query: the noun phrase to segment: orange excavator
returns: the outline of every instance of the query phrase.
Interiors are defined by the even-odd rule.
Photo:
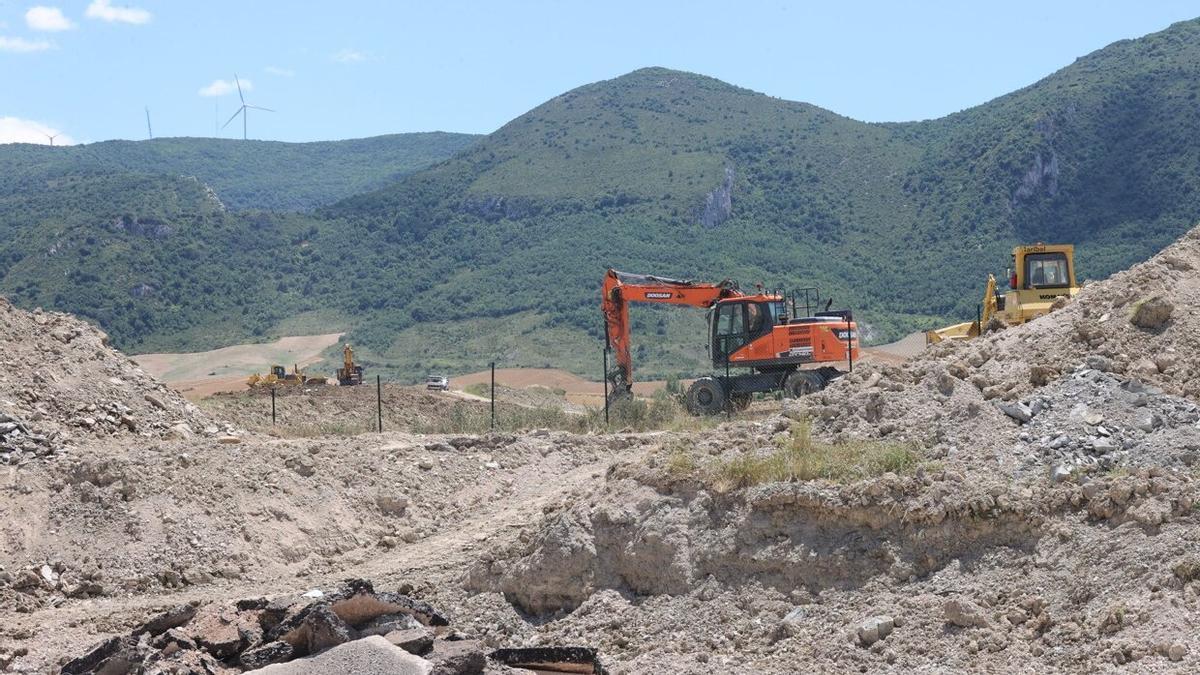
[[[687,389],[686,406],[693,415],[712,414],[731,408],[745,409],[756,392],[781,391],[795,398],[818,390],[844,373],[830,364],[807,370],[801,366],[847,361],[851,367],[858,354],[857,329],[849,310],[829,311],[832,301],[827,302],[823,311],[811,311],[820,304],[819,291],[814,288],[800,289],[789,294],[781,291],[765,291],[760,287],[753,295],[742,292],[733,280],[712,283],[678,280],[648,275],[628,274],[609,269],[604,279],[602,308],[605,319],[607,344],[616,354],[616,367],[607,374],[616,398],[632,396],[633,372],[631,357],[629,303],[675,304],[709,309],[709,341],[712,364],[718,368],[749,368],[749,373],[700,377]],[[798,316],[798,304],[803,302],[806,316]]]

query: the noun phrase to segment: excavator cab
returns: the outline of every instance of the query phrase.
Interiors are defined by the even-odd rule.
[[[747,344],[771,332],[776,325],[787,320],[785,305],[782,299],[767,298],[762,300],[740,299],[722,301],[716,305],[710,315],[711,353],[714,365],[723,364],[726,357]]]

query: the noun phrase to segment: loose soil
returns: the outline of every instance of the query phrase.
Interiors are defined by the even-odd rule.
[[[346,578],[365,578],[433,605],[465,636],[490,648],[571,645],[595,646],[610,673],[960,672],[1196,672],[1200,663],[1200,484],[1195,473],[1200,449],[1200,229],[1147,262],[1084,289],[1073,303],[1031,323],[962,344],[939,345],[900,364],[866,359],[820,394],[760,407],[755,416],[686,431],[576,434],[539,428],[511,434],[417,434],[406,431],[277,438],[257,431],[222,405],[197,410],[106,346],[93,328],[63,315],[27,314],[6,306],[0,357],[10,372],[52,374],[0,380],[0,436],[7,462],[0,484],[0,670],[43,673],[110,636],[127,635],[163,608],[194,600],[205,613],[242,599],[334,589]],[[444,422],[479,401],[397,390],[427,421]],[[287,406],[360,407],[373,391],[284,395]],[[833,462],[873,461],[820,474],[804,470],[819,445]],[[217,672],[243,670],[227,659]]]

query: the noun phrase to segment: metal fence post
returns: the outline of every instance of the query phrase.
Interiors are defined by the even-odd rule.
[[[852,350],[853,344],[853,336],[851,326],[851,316],[848,312],[846,319],[847,335],[847,346],[848,368],[849,372],[853,372],[853,354]]]
[[[726,336],[724,340],[725,366],[725,380],[724,387],[729,387],[730,377],[730,351],[728,347],[730,336]],[[726,392],[726,399],[725,404],[728,422],[731,418],[732,398],[732,392]]]
[[[377,428],[379,433],[382,433],[383,429],[382,422],[382,408],[381,385],[381,376],[377,374]]]
[[[602,352],[603,366],[602,380],[604,384],[604,409],[605,425],[607,430],[609,423],[609,393],[607,371],[608,373],[608,347],[606,346]]]
[[[275,426],[276,422],[276,390],[273,385],[271,388],[271,411],[272,425]]]
[[[494,361],[490,363],[491,380],[490,391],[491,398],[490,405],[491,420],[490,427],[493,431],[495,427],[495,363]]]

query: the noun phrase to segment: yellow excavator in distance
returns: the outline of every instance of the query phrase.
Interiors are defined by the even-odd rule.
[[[337,377],[339,385],[346,386],[361,385],[363,382],[363,366],[354,363],[354,355],[353,350],[348,343],[343,350],[343,366],[337,370]]]
[[[994,275],[989,275],[978,319],[926,332],[926,344],[934,344],[946,340],[961,340],[979,337],[995,317],[1009,326],[1019,325],[1050,312],[1054,302],[1063,297],[1073,299],[1080,289],[1076,279],[1073,256],[1074,246],[1069,244],[1038,244],[1014,247],[1008,281],[1010,289],[1001,295]]]

